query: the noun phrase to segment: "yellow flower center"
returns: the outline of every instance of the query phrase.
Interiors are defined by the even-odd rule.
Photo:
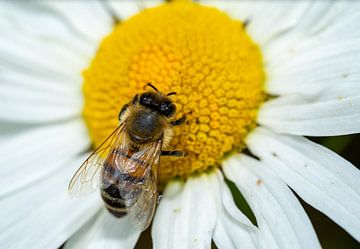
[[[175,2],[145,10],[114,27],[112,33],[103,40],[97,53],[90,66],[84,73],[84,92],[85,98],[84,115],[95,147],[99,146],[104,140],[118,125],[118,114],[122,106],[131,100],[136,93],[144,92],[144,87],[149,81],[164,93],[175,91],[177,95],[171,96],[177,107],[175,119],[186,114],[187,122],[174,128],[174,136],[168,149],[186,150],[187,156],[179,158],[165,156],[161,158],[159,176],[160,182],[165,182],[176,176],[185,177],[192,173],[206,170],[210,167],[218,166],[226,154],[245,148],[244,138],[256,124],[256,116],[259,105],[265,98],[263,91],[264,73],[261,54],[258,47],[246,33],[241,22],[233,20],[225,14],[214,8],[205,7],[194,3]]]

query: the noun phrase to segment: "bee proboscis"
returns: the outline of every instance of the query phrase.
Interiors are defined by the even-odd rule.
[[[169,144],[173,135],[172,127],[181,124],[185,121],[185,116],[179,119],[171,121],[176,111],[176,107],[169,96],[177,93],[173,92],[166,94],[160,93],[152,84],[147,84],[156,91],[149,91],[135,95],[131,101],[123,106],[119,114],[119,125],[110,135],[84,162],[72,178],[68,187],[70,194],[76,195],[100,188],[101,196],[108,211],[116,217],[121,217],[128,214],[134,222],[141,230],[145,230],[150,224],[154,215],[158,199],[158,192],[157,181],[160,156],[185,156],[184,152],[179,150],[167,151],[162,150]]]

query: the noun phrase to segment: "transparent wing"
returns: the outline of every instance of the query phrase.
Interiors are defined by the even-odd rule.
[[[158,200],[157,180],[153,179],[156,178],[154,174],[150,173],[145,182],[144,185],[138,187],[141,189],[138,199],[135,204],[128,209],[128,213],[130,217],[139,228],[142,231],[148,228],[151,222],[155,212]]]
[[[72,195],[79,195],[88,193],[98,189],[100,177],[99,176],[101,170],[99,170],[102,166],[104,160],[113,144],[117,142],[123,131],[123,125],[119,125],[100,146],[87,158],[76,172],[72,178],[68,186],[68,192]]]
[[[158,170],[158,165],[161,151],[162,141],[160,140],[150,145],[146,146],[131,156],[131,160],[126,160],[126,165],[127,173],[131,173],[132,175],[136,175],[137,179],[143,179],[130,187],[123,195],[125,201],[126,211],[130,218],[141,230],[145,230],[150,224],[154,215],[158,198],[157,180]],[[137,165],[128,165],[133,162],[137,162]],[[139,165],[140,162],[146,162],[146,165]],[[124,182],[126,190],[126,186],[129,182]]]

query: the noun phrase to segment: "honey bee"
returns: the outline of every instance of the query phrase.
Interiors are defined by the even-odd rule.
[[[160,156],[185,156],[185,152],[177,150],[169,151],[163,151],[171,140],[173,135],[173,126],[182,124],[185,120],[185,115],[179,119],[171,121],[176,111],[176,106],[168,97],[177,93],[171,92],[165,95],[157,90],[152,84],[146,84],[155,90],[135,95],[131,101],[123,106],[119,114],[119,125],[110,135],[85,161],[77,171],[70,181],[68,188],[69,193],[76,195],[100,188],[101,196],[108,211],[116,217],[121,217],[128,214],[137,226],[143,231],[149,226],[153,218],[158,200],[157,180]]]

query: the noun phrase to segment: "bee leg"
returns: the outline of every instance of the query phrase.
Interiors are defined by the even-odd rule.
[[[125,104],[122,108],[120,112],[119,113],[118,120],[121,120],[122,115],[124,114],[129,106],[129,104]]]
[[[161,156],[168,156],[181,157],[186,156],[186,152],[177,150],[172,150],[174,151],[161,151]]]
[[[170,123],[172,126],[176,126],[184,123],[186,119],[186,116],[185,115],[183,116],[177,120],[171,121]]]

